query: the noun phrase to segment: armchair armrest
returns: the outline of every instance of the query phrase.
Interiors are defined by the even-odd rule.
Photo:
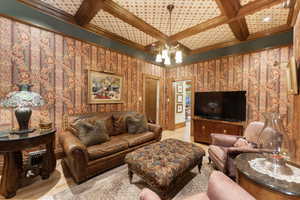
[[[162,136],[162,127],[159,125],[148,123],[148,127],[150,131],[154,132],[158,141],[160,141]]]
[[[211,135],[212,141],[212,145],[222,146],[225,147],[229,147],[233,146],[236,141],[240,138],[242,137],[240,136],[233,135],[229,135],[213,133]]]
[[[209,179],[207,194],[208,195],[209,199],[218,200],[232,200],[234,196],[236,198],[234,199],[245,200],[255,200],[255,198],[247,192],[241,187],[236,183],[222,173],[218,171],[214,171],[211,175]]]
[[[147,188],[144,188],[139,195],[139,200],[161,200],[159,196],[154,192]]]
[[[242,153],[263,153],[264,151],[260,149],[256,148],[242,147],[229,147],[227,150],[228,155],[234,158],[238,155]]]

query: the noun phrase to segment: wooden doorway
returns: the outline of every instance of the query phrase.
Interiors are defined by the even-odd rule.
[[[159,106],[160,98],[159,100],[160,94],[160,78],[155,76],[149,75],[144,75],[144,106],[145,114],[148,120],[148,122],[155,124],[159,124]]]
[[[189,89],[191,94],[190,105],[190,118],[193,118],[194,114],[194,99],[195,85],[195,81],[193,76],[189,76],[187,77],[183,77],[179,79],[170,79],[167,81],[168,87],[168,100],[167,98],[168,106],[168,110],[169,110],[168,114],[168,118],[167,129],[171,130],[175,130],[176,128],[176,121],[175,117],[177,104],[177,93],[176,82],[187,81],[191,85]],[[192,126],[193,120],[191,120],[191,127],[194,127]],[[191,132],[192,134],[192,129]]]

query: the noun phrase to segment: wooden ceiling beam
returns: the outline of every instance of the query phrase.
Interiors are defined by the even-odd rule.
[[[78,26],[74,17],[71,15],[48,4],[43,2],[39,0],[18,0],[21,2],[35,9],[37,9],[43,12],[48,15],[56,17],[70,23]],[[93,25],[89,24],[83,27],[79,26],[83,29],[108,38],[113,39],[111,40],[116,40],[131,47],[144,51],[148,53],[144,46],[129,40],[116,34],[110,32]]]
[[[164,34],[155,28],[136,16],[130,12],[113,1],[111,0],[84,0],[76,14],[75,17],[76,20],[79,25],[84,26],[88,24],[96,15],[99,11],[101,9],[118,18],[136,28],[155,38],[160,41],[166,41],[168,36]]]
[[[217,3],[223,15],[224,15],[230,19],[236,16],[238,12],[241,7],[239,0],[230,0],[232,1],[224,0],[216,0]],[[228,24],[230,27],[236,38],[241,41],[246,40],[249,35],[249,32],[245,18],[246,17],[243,17],[235,21],[233,21]]]
[[[289,15],[288,23],[290,26],[294,26],[296,22],[297,17],[300,11],[300,1],[298,0],[294,2],[294,5],[291,9]]]
[[[196,34],[204,31],[215,27],[226,23],[228,20],[226,16],[219,16],[208,20],[204,22],[186,29],[173,35],[169,37],[169,41],[177,41],[182,39]]]
[[[96,15],[103,6],[103,4],[104,0],[84,0],[81,5],[80,7],[74,16],[76,21],[80,26],[84,26],[88,24]]]
[[[127,23],[140,30],[151,36],[156,39],[163,42],[167,41],[168,36],[144,21],[133,14],[116,3],[114,1],[110,0],[104,0],[102,9],[107,12],[116,17]]]
[[[225,17],[227,16],[222,15],[211,19],[194,26],[184,30],[169,37],[169,41],[177,41],[182,39],[188,37],[215,27],[224,24],[232,22],[240,19],[247,15],[249,15],[264,9],[271,7],[284,1],[286,0],[257,0],[252,2],[251,2],[240,8],[238,12],[235,17],[229,18]]]

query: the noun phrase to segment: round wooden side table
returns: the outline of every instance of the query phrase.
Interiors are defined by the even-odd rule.
[[[250,161],[256,158],[261,158],[265,157],[261,154],[255,153],[244,153],[236,157],[235,161],[237,169],[237,181],[241,187],[242,187],[253,196],[258,200],[274,199],[279,200],[300,200],[300,184],[298,183],[292,182],[276,179],[268,175],[260,173],[250,167],[249,162]]]
[[[22,185],[22,181],[26,179],[24,171],[26,169],[23,165],[22,150],[23,150],[41,145],[46,145],[46,152],[43,159],[43,162],[39,171],[39,175],[46,180],[55,169],[56,165],[56,160],[54,152],[55,139],[55,135],[56,129],[52,129],[48,131],[41,131],[37,130],[31,133],[25,134],[12,134],[8,131],[4,131],[0,132],[0,151],[4,156],[4,163],[2,175],[1,179],[0,192],[5,198],[10,198],[16,195],[16,190]]]

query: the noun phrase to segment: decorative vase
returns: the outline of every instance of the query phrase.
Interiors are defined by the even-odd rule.
[[[285,130],[282,121],[282,117],[277,113],[266,112],[268,113],[262,113],[265,119],[265,123],[258,140],[258,146],[262,151],[266,158],[264,165],[269,170],[279,175],[291,175],[292,171],[286,164],[287,160],[290,160],[293,152],[290,139]]]

